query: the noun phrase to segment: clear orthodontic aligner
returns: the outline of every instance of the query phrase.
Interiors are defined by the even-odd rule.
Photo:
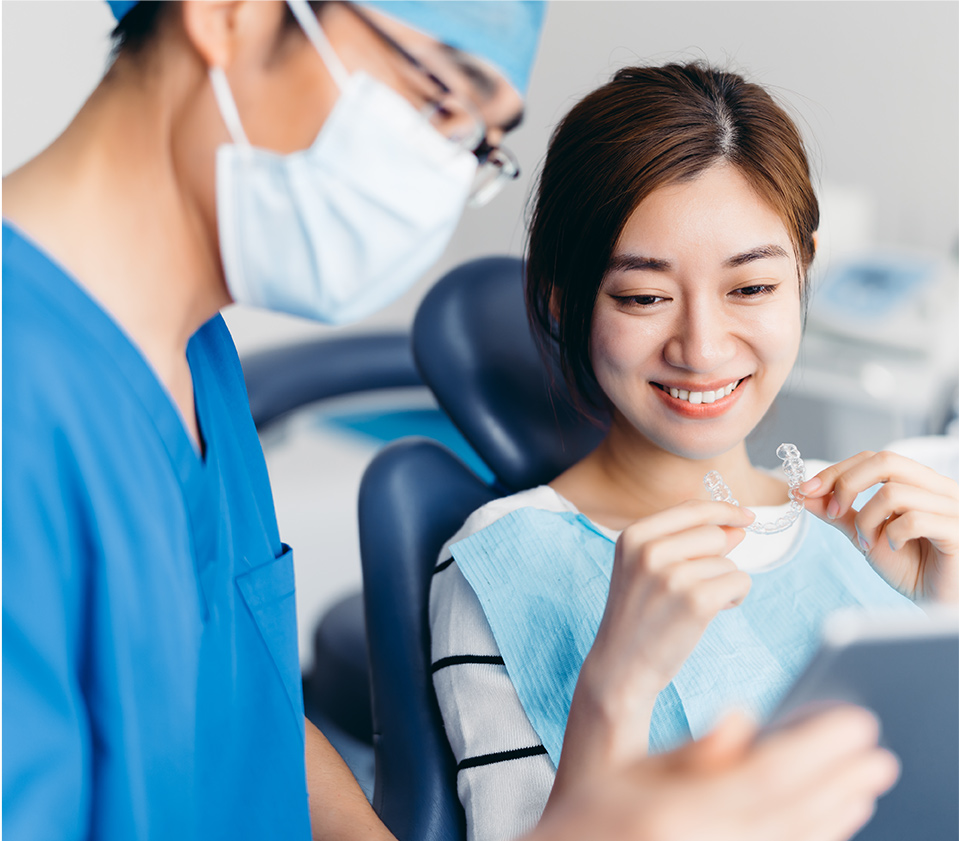
[[[798,449],[795,445],[784,443],[777,448],[776,454],[783,462],[783,469],[789,484],[788,494],[790,501],[787,513],[773,521],[763,523],[755,522],[746,527],[747,531],[767,535],[776,534],[786,530],[796,522],[804,508],[804,496],[798,489],[805,477],[805,468]],[[730,503],[738,506],[739,502],[733,497],[729,488],[718,471],[711,471],[705,475],[703,482],[713,500]]]

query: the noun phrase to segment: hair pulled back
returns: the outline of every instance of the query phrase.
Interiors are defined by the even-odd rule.
[[[647,196],[660,187],[693,179],[718,162],[735,165],[763,200],[780,216],[791,239],[799,268],[800,289],[805,310],[807,270],[814,257],[813,235],[819,224],[819,210],[802,141],[794,122],[761,86],[745,81],[741,76],[696,63],[623,68],[606,84],[579,101],[554,131],[540,178],[528,236],[526,296],[529,319],[545,351],[556,341],[563,374],[577,403],[599,405],[598,388],[589,358],[590,329],[595,301],[616,244],[631,214]]]

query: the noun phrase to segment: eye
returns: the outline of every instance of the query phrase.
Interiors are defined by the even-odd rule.
[[[730,293],[739,297],[748,299],[757,298],[773,293],[778,288],[779,284],[754,284],[741,287]]]
[[[667,299],[665,297],[653,295],[634,295],[616,296],[612,296],[621,306],[628,307],[650,307]]]

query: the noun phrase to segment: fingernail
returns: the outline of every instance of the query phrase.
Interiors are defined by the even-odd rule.
[[[869,544],[857,528],[857,536],[858,542],[860,547],[863,552],[868,552],[870,548]]]
[[[898,547],[896,545],[893,541],[891,537],[887,537],[887,541],[892,551],[898,551]]]
[[[819,477],[814,477],[802,483],[801,483],[799,487],[801,491],[806,494],[814,493],[816,491],[822,486],[822,481]]]
[[[830,520],[834,519],[838,516],[840,508],[839,503],[833,498],[829,503],[826,510],[826,515]]]

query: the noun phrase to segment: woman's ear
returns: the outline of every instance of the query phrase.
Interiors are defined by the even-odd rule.
[[[818,230],[812,233],[813,252],[815,256],[815,254],[818,250]]]
[[[549,307],[549,313],[551,317],[555,322],[559,322],[561,307],[561,299],[559,291],[554,286],[550,294]]]

